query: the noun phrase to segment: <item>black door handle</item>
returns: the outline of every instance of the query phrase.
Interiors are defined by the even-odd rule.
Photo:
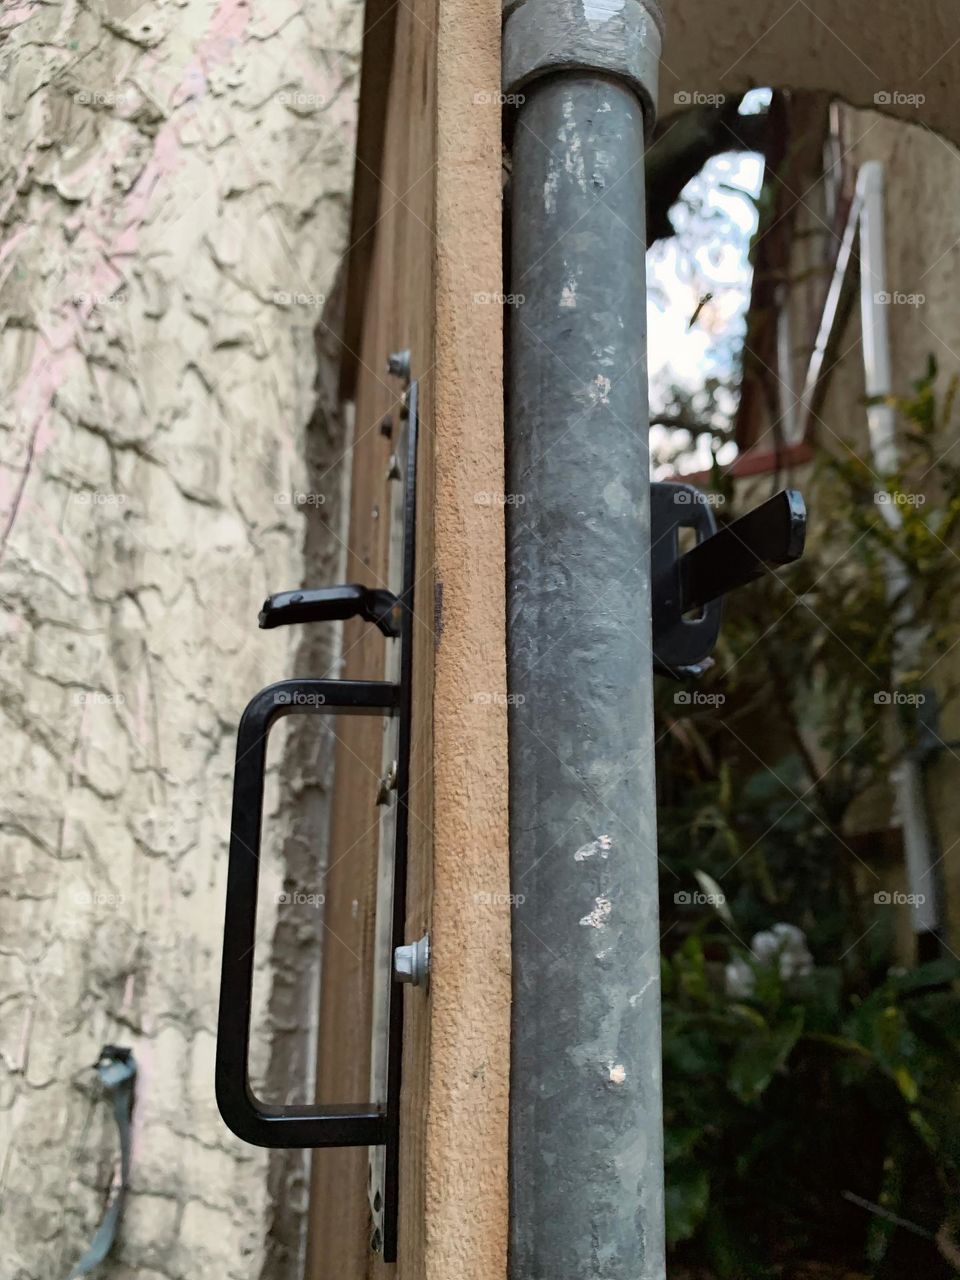
[[[403,531],[400,593],[353,584],[295,590],[268,597],[258,618],[262,628],[361,617],[398,641],[399,681],[288,679],[261,690],[245,708],[238,731],[227,880],[227,894],[215,1071],[215,1092],[221,1116],[235,1135],[254,1145],[278,1148],[356,1146],[383,1148],[382,1169],[371,1197],[375,1244],[388,1264],[397,1258],[401,1078],[404,1000],[392,959],[405,940],[413,665],[413,631],[416,576],[416,487],[419,383],[405,376],[400,418],[406,423],[405,468],[391,468],[390,479],[405,479],[402,497]],[[383,1103],[271,1105],[256,1097],[250,1083],[248,1062],[251,1026],[254,949],[267,741],[271,725],[280,717],[292,714],[377,715],[396,718],[395,814],[389,931],[391,972],[387,986],[386,1053]],[[398,367],[407,368],[408,357],[395,356]]]
[[[215,1075],[217,1103],[223,1119],[238,1138],[261,1147],[303,1147],[375,1145],[386,1141],[386,1112],[373,1105],[307,1104],[275,1106],[264,1103],[251,1092],[248,1064],[264,784],[269,729],[278,718],[291,714],[394,715],[399,711],[399,686],[388,682],[291,679],[261,689],[246,707],[239,725],[233,799]]]

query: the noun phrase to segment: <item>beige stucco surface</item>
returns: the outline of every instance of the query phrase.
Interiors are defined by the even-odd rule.
[[[235,723],[246,700],[267,681],[294,673],[299,635],[257,632],[256,612],[267,591],[295,585],[316,568],[332,580],[337,539],[306,534],[337,518],[339,445],[335,423],[314,421],[315,329],[345,246],[360,25],[357,4],[105,1],[91,5],[20,3],[3,8],[0,62],[0,540],[0,724],[5,750],[0,858],[0,1167],[4,1276],[22,1280],[61,1280],[86,1245],[101,1215],[117,1143],[107,1105],[97,1099],[91,1066],[103,1042],[133,1046],[139,1062],[132,1191],[118,1261],[98,1274],[147,1280],[297,1275],[304,1190],[303,1156],[273,1157],[231,1137],[213,1104],[213,1056]],[[275,751],[260,913],[261,1006],[254,1037],[256,1074],[283,1091],[286,1064],[305,1054],[315,1011],[317,909],[276,903],[284,889],[316,890],[299,873],[316,862],[325,806],[325,748],[290,744]],[[280,783],[300,797],[276,813]]]
[[[436,204],[437,270],[435,406],[436,579],[443,584],[442,628],[437,641],[434,723],[435,776],[433,941],[437,978],[432,995],[426,1147],[425,1280],[483,1280],[505,1274],[507,1237],[507,1129],[509,1065],[510,928],[507,802],[504,527],[503,485],[502,308],[489,302],[502,291],[500,220],[499,6],[490,0],[441,0],[438,17],[438,115]]]
[[[924,375],[931,356],[938,362],[940,400],[960,371],[960,312],[956,295],[960,276],[960,150],[918,122],[903,123],[873,111],[848,111],[849,161],[857,169],[870,160],[884,166],[888,310],[893,392],[908,397],[915,381]],[[863,342],[860,316],[855,312],[844,333],[827,397],[814,428],[824,445],[837,453],[849,446],[866,460],[872,460],[866,426]],[[960,756],[951,744],[931,763],[929,797],[935,840],[933,856],[943,880],[944,919],[948,943],[956,951],[960,932],[960,850],[955,837],[959,815],[956,779]],[[957,648],[923,666],[921,683],[943,695],[955,686],[959,672]],[[960,738],[960,707],[954,697],[947,705],[939,733],[944,745]],[[910,906],[897,907],[899,934],[905,957],[911,955],[912,915]],[[939,438],[941,451],[953,463],[960,434],[956,413],[949,430]],[[936,499],[936,468],[919,481],[922,493]],[[916,892],[926,888],[904,883],[897,887]]]
[[[960,58],[960,28],[955,0],[846,0],[738,0],[720,5],[716,0],[661,0],[667,31],[661,67],[661,113],[674,110],[676,93],[730,93],[757,85],[823,90],[864,108],[875,105],[876,95],[887,95],[885,110],[906,120],[917,119],[917,107],[909,99],[923,95],[923,124],[960,141],[960,117],[956,109],[955,88]]]
[[[314,327],[345,242],[358,18],[356,4],[107,2],[97,6],[18,4],[3,12],[0,254],[3,600],[0,708],[7,753],[0,922],[0,1122],[6,1255],[16,1280],[55,1280],[67,1271],[99,1218],[114,1142],[106,1110],[92,1101],[90,1063],[103,1041],[133,1044],[143,1065],[136,1119],[134,1188],[115,1278],[294,1276],[302,1173],[230,1138],[212,1107],[212,1064],[234,725],[247,696],[298,663],[297,638],[253,629],[262,595],[333,562],[335,541],[306,535],[337,504],[336,426],[314,417]],[[444,589],[436,672],[433,903],[435,962],[426,1081],[424,1267],[431,1280],[505,1275],[509,911],[492,911],[481,896],[506,891],[505,711],[495,702],[477,728],[476,692],[503,690],[502,510],[474,500],[502,487],[499,314],[473,297],[499,290],[499,14],[488,3],[442,0],[438,28],[436,436],[436,577]],[[881,92],[926,96],[922,128],[960,131],[949,86],[958,66],[953,3],[669,2],[663,73],[665,111],[677,92],[717,92],[756,83],[833,89],[864,105]],[[271,963],[271,942],[287,920],[274,902],[324,818],[324,789],[314,784],[309,823],[294,841],[277,816],[263,866],[263,1015],[255,1032],[257,1074],[276,1078],[284,1060],[270,994],[292,971],[308,979],[317,921],[302,917],[286,937],[287,970]],[[324,776],[324,761],[283,755],[275,786]],[[307,995],[287,1009],[287,1026],[310,1028]],[[908,277],[923,263],[904,256],[891,266]],[[953,256],[942,219],[930,233]],[[919,332],[902,349],[924,350]]]

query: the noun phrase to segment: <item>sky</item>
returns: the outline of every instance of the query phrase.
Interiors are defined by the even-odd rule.
[[[688,184],[670,215],[678,235],[654,245],[647,254],[648,298],[648,358],[652,410],[662,409],[668,387],[675,385],[694,390],[710,377],[731,378],[735,373],[737,351],[744,335],[752,275],[748,259],[749,245],[757,225],[757,202],[763,179],[763,161],[759,155],[729,153],[712,158],[701,173]],[[709,442],[705,438],[677,464],[681,471],[696,471],[710,464]],[[758,90],[748,95],[740,111],[755,111],[768,105],[769,90]],[[661,448],[668,434],[661,427],[651,430],[651,449]],[[735,446],[725,444],[720,461],[729,462],[735,454]],[[693,326],[689,325],[701,299],[709,293],[713,297],[704,304]]]

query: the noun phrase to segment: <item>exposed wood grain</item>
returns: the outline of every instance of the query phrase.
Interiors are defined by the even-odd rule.
[[[406,1280],[495,1280],[505,1274],[507,1211],[506,1154],[509,1033],[509,944],[506,719],[505,696],[503,506],[476,497],[502,491],[502,340],[500,226],[499,4],[491,0],[412,0],[396,8],[390,62],[365,58],[363,94],[384,95],[382,146],[377,174],[360,164],[356,199],[365,243],[352,260],[349,313],[362,316],[359,348],[344,354],[356,407],[349,577],[374,582],[387,566],[384,472],[391,445],[378,430],[398,385],[383,372],[387,352],[408,346],[421,399],[411,809],[407,938],[430,929],[434,958],[429,992],[406,990],[402,1124],[399,1274]],[[376,831],[354,843],[348,859],[328,879],[328,923],[351,949],[327,946],[320,1079],[324,1097],[364,1097],[368,1063],[372,881],[353,912],[361,876],[376,865]],[[366,1152],[315,1154],[309,1277],[313,1280],[352,1280],[389,1271],[367,1252]],[[331,861],[360,836],[380,760],[380,742],[360,723],[341,732]],[[381,676],[384,650],[378,637],[347,628],[345,675]]]

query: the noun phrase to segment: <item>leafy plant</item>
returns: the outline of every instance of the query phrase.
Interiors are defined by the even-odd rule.
[[[941,704],[956,695],[939,660],[956,641],[956,601],[960,593],[960,464],[948,451],[957,385],[939,397],[933,363],[908,397],[895,403],[905,423],[903,467],[882,481],[855,452],[820,459],[813,482],[813,542],[802,562],[741,592],[728,610],[715,666],[685,699],[665,683],[658,692],[660,834],[664,928],[663,995],[668,1235],[675,1262],[700,1277],[860,1276],[873,1278],[960,1275],[960,965],[951,957],[907,972],[895,944],[892,909],[874,900],[901,862],[891,834],[891,768],[923,735],[916,709],[936,674]],[[726,517],[732,518],[731,488],[718,484]]]

